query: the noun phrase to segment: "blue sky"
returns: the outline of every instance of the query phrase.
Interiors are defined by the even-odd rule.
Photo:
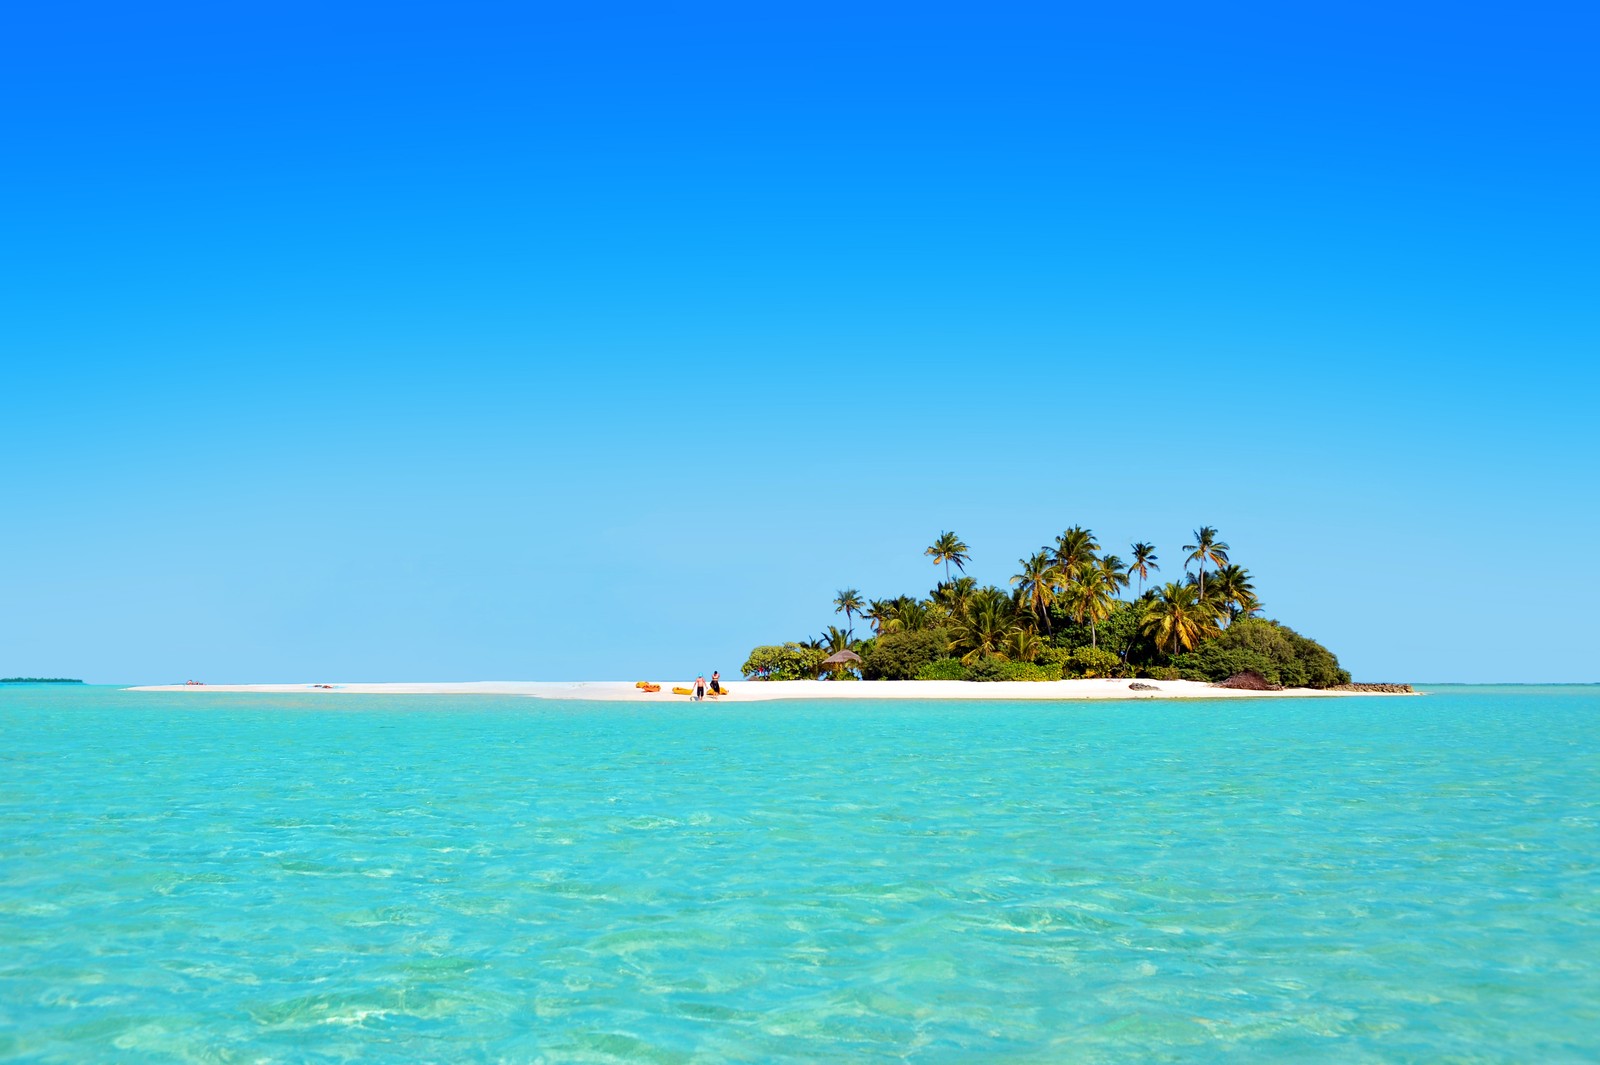
[[[936,576],[921,550],[944,528],[968,540],[977,578],[1004,584],[1018,559],[1075,523],[1112,545],[1152,539],[1170,577],[1192,528],[1214,524],[1255,577],[1270,614],[1331,645],[1360,679],[1600,681],[1588,593],[1600,579],[1598,400],[1596,18],[1580,5],[1276,5],[1097,7],[994,5],[583,5],[63,5],[13,14],[1,42],[0,348],[5,396],[0,426],[0,670],[112,681],[657,678],[737,668],[749,646],[819,632],[837,588],[924,593]]]

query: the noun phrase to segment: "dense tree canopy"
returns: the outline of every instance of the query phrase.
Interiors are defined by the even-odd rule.
[[[1058,679],[1063,677],[1150,676],[1218,681],[1243,671],[1257,672],[1271,684],[1324,687],[1349,681],[1331,651],[1284,625],[1258,617],[1263,609],[1250,571],[1230,558],[1231,549],[1211,526],[1201,526],[1184,548],[1185,579],[1145,587],[1152,574],[1160,571],[1156,545],[1141,541],[1129,545],[1131,564],[1103,549],[1088,527],[1069,526],[1052,543],[1019,558],[1009,589],[981,584],[963,571],[971,558],[969,546],[954,532],[944,530],[924,552],[946,575],[927,594],[865,599],[855,587],[839,591],[831,605],[846,617],[844,630],[830,623],[820,637],[754,649],[744,674],[770,680],[817,676],[826,655],[846,648],[863,656],[859,674],[868,679]],[[851,624],[858,617],[870,623],[872,636],[858,640]],[[1139,589],[1131,600],[1122,596],[1137,579]]]

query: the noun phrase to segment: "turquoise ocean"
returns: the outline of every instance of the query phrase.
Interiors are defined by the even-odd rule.
[[[556,703],[506,697],[160,694],[95,687],[0,687],[0,1059],[20,1061],[597,1061],[1580,1061],[1600,1059],[1600,687],[1434,688],[1425,698],[1109,703]]]

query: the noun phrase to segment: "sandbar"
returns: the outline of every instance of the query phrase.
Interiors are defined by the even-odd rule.
[[[1229,689],[1198,681],[1137,681],[1153,690],[1132,689],[1128,680],[1078,679],[1042,682],[904,681],[727,681],[727,702],[761,702],[781,700],[1043,700],[1050,701],[1176,699],[1309,698],[1380,695],[1392,693],[1293,688],[1271,691]],[[671,694],[672,687],[692,687],[692,681],[663,681],[660,693],[645,693],[630,681],[585,681],[563,682],[503,681],[448,682],[251,684],[189,684],[136,686],[127,690],[167,692],[357,695],[506,695],[557,700],[651,702],[684,701],[689,697]]]

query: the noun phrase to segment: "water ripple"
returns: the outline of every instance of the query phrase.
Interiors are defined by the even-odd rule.
[[[1076,1061],[1317,1058],[1327,1060],[1591,1060],[1600,1056],[1600,691],[1581,689],[1448,689],[1417,700],[1107,705],[799,704],[766,708],[552,704],[491,697],[345,700],[21,689],[0,693],[8,750],[0,808],[0,1057],[25,1060],[690,1062],[842,1059]]]

